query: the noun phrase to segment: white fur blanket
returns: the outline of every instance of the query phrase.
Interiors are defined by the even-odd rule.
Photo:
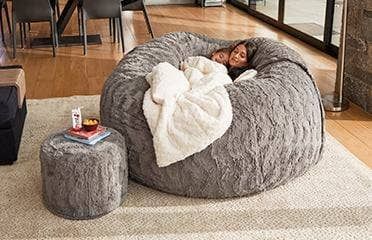
[[[170,64],[165,62],[159,64],[153,68],[152,72],[145,77],[150,85],[150,89],[145,94],[143,104],[143,110],[153,136],[153,141],[156,158],[157,163],[159,167],[164,167],[176,162],[182,160],[191,155],[202,150],[214,141],[222,136],[229,127],[232,120],[232,109],[230,99],[228,93],[223,85],[232,83],[231,78],[227,74],[226,68],[222,65],[203,57],[190,57],[182,66],[184,72],[179,70]]]

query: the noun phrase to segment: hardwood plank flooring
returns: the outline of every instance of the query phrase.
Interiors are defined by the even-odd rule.
[[[51,48],[32,48],[28,46],[22,50],[18,44],[17,51],[17,56],[15,60],[11,60],[11,39],[6,29],[6,45],[0,45],[0,65],[17,64],[22,64],[26,72],[27,84],[27,98],[44,98],[80,95],[100,94],[104,82],[123,56],[119,43],[112,43],[112,39],[109,35],[108,20],[88,20],[88,34],[100,33],[104,44],[88,46],[88,54],[84,57],[82,46],[63,47],[57,48],[57,57],[53,59]],[[333,92],[336,66],[336,59],[267,24],[260,21],[242,11],[230,6],[211,8],[201,8],[194,5],[170,5],[168,6],[147,6],[155,35],[160,36],[168,32],[177,31],[188,31],[201,33],[212,37],[226,39],[243,39],[256,36],[273,38],[286,44],[300,53],[307,63],[322,94]],[[352,104],[349,110],[341,113],[326,113],[326,130],[362,161],[372,168],[372,116],[364,112],[357,106]],[[145,42],[150,38],[141,12],[125,12],[123,17],[125,37],[125,52],[129,51],[136,46]],[[47,23],[33,23],[29,36],[34,37],[48,36],[49,30]],[[68,35],[78,34],[77,18],[76,13],[65,30]]]

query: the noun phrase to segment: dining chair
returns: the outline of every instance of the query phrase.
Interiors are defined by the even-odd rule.
[[[124,54],[124,44],[123,29],[121,11],[121,0],[85,0],[80,2],[78,5],[81,22],[82,29],[84,41],[84,56],[87,52],[87,23],[86,25],[88,19],[114,19],[114,22],[119,21],[119,27],[122,49]]]
[[[153,33],[152,28],[148,15],[146,7],[144,3],[144,0],[123,0],[122,3],[122,11],[142,11],[148,30],[152,38],[154,38],[154,34]]]
[[[60,13],[59,0],[50,0],[51,5],[53,9],[57,14],[58,19],[60,17]]]
[[[13,25],[12,29],[13,37],[13,59],[16,55],[16,27],[17,23],[20,23],[21,44],[23,40],[22,31],[22,27],[25,34],[25,23],[36,22],[42,22],[46,21],[50,23],[50,27],[51,31],[53,52],[53,57],[55,57],[55,48],[57,45],[56,17],[55,12],[49,0],[13,0],[12,9],[13,21],[12,25]]]
[[[7,0],[0,0],[0,26],[1,30],[2,42],[5,43],[4,27],[3,24],[3,10],[4,10],[6,18],[6,19],[8,26],[9,34],[11,34],[11,27],[8,8],[6,1]]]
[[[122,0],[122,11],[142,11],[148,30],[152,38],[154,38],[154,36],[151,25],[148,15],[146,7],[143,0]],[[116,42],[116,21],[110,17],[109,22],[109,30],[110,36],[113,36],[113,42]]]
[[[60,17],[60,13],[59,0],[50,0],[51,5],[55,13],[56,12],[57,14],[58,19]],[[28,30],[30,31],[31,29],[31,25],[29,21],[28,26]],[[24,34],[26,35],[26,30]],[[57,44],[58,46],[58,42],[57,40]],[[24,27],[25,29],[25,26]]]

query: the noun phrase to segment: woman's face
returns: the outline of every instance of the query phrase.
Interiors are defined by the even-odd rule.
[[[241,68],[239,67],[244,67],[248,66],[247,57],[247,52],[246,48],[244,44],[238,44],[231,53],[229,59],[229,65],[232,67]]]

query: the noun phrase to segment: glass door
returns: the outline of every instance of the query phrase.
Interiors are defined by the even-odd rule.
[[[338,50],[341,26],[342,7],[343,0],[229,0],[228,2],[256,17],[316,47],[336,57]]]
[[[293,28],[298,30],[322,41],[323,41],[324,37],[324,31],[326,10],[327,0],[285,0],[284,17],[284,24],[286,24]]]
[[[249,0],[235,0],[238,2],[242,3],[244,5],[248,6],[249,4]]]
[[[336,46],[338,47],[340,42],[341,27],[342,21],[342,14],[343,4],[343,0],[337,0],[335,1],[334,10],[333,21],[332,38],[331,43]]]
[[[250,3],[250,8],[268,16],[274,19],[278,20],[278,14],[279,4],[279,0],[251,0]]]

